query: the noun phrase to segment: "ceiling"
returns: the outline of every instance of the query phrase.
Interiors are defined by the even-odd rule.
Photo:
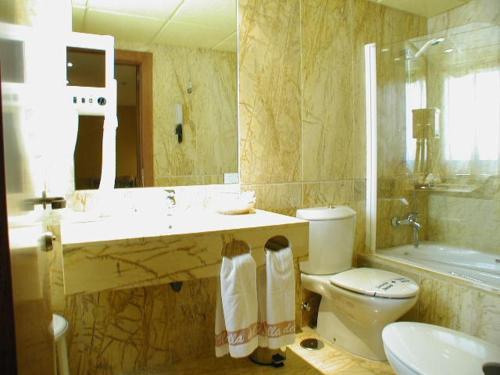
[[[236,51],[237,38],[236,34],[237,26],[236,16],[237,8],[237,0],[72,0],[73,10],[73,30],[87,33],[111,35],[122,41],[136,42],[146,44],[151,44],[155,43],[179,46],[204,48],[225,51]]]
[[[432,17],[444,12],[462,5],[468,2],[470,0],[370,0],[370,1],[410,13],[426,17]]]

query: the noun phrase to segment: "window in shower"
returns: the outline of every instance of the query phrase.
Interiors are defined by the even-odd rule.
[[[482,70],[458,76],[448,76],[444,82],[444,92],[443,121],[444,153],[446,161],[455,162],[470,162],[477,163],[480,171],[488,172],[488,161],[497,161],[500,150],[500,111],[499,107],[500,89],[500,71],[496,70]]]

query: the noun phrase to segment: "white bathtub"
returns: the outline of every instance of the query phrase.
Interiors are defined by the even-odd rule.
[[[468,280],[472,282],[484,285],[500,291],[500,255],[478,251],[471,249],[430,242],[422,242],[417,249],[412,245],[404,245],[377,251],[377,254],[418,266]]]

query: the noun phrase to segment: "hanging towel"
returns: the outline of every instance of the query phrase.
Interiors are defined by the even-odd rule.
[[[256,263],[249,253],[229,258],[223,256],[220,275],[220,284],[218,292],[216,311],[215,338],[215,344],[216,356],[219,357],[229,353],[231,357],[238,358],[245,357],[251,354],[258,346],[257,303],[256,270]]]
[[[259,327],[259,346],[272,349],[276,349],[293,343],[295,338],[295,282],[293,258],[293,254],[290,246],[278,251],[271,251],[266,249],[266,263],[265,267],[259,267],[258,277]]]

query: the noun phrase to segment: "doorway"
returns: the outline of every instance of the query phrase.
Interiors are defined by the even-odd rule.
[[[117,108],[118,126],[116,136],[116,171],[115,188],[145,187],[154,185],[153,159],[153,130],[152,95],[152,53],[115,50],[115,78],[117,82]],[[77,141],[74,157],[75,171],[75,189],[98,189],[101,171],[102,156],[103,116],[80,116],[79,123]],[[95,80],[96,70],[93,64],[89,64],[88,57],[71,56],[71,71],[74,76],[75,67],[86,67],[85,71],[81,72],[82,79]]]
[[[118,105],[117,110],[119,127],[117,133],[117,163],[115,187],[145,187],[154,185],[153,158],[153,129],[152,90],[152,54],[145,52],[115,50],[115,75],[117,82]]]

